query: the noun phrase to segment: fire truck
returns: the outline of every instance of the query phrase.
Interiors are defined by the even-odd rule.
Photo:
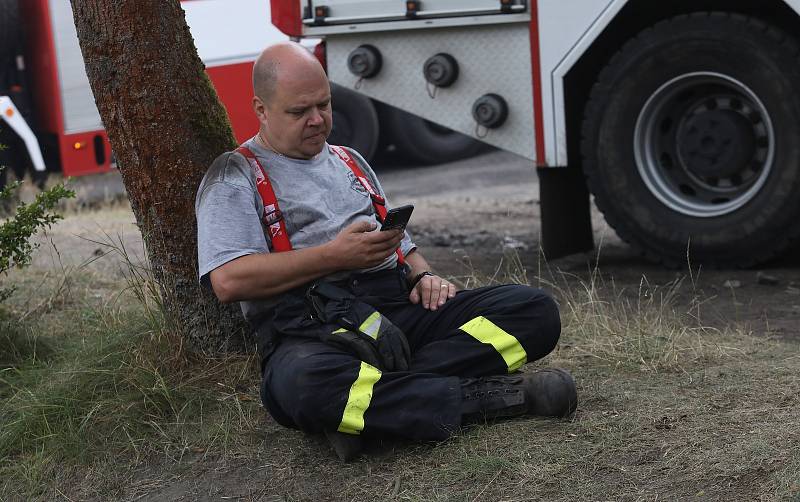
[[[548,258],[588,249],[594,245],[590,214],[590,196],[619,235],[650,260],[670,265],[752,266],[789,251],[800,236],[800,0],[568,0],[270,0],[188,0],[182,3],[198,48],[241,141],[257,128],[246,96],[237,91],[247,86],[254,56],[269,42],[267,19],[285,36],[304,41],[325,40],[316,53],[325,63],[334,91],[334,143],[350,144],[369,156],[379,142],[389,141],[428,162],[472,153],[484,144],[530,158],[539,176],[543,248]],[[68,0],[0,0],[0,116],[6,123],[0,141],[13,146],[0,155],[23,151],[36,169],[61,169],[69,175],[109,170],[114,158],[96,111],[80,57]]]
[[[543,247],[549,257],[592,247],[590,195],[616,233],[649,259],[669,265],[753,266],[787,252],[798,239],[800,224],[800,0],[675,0],[667,2],[640,0],[271,0],[272,22],[288,36],[324,38],[327,70],[332,83],[531,160],[539,168]]]
[[[39,174],[59,170],[69,176],[106,172],[114,167],[113,153],[104,130],[85,71],[69,0],[0,0],[0,143],[9,147],[0,153],[0,165],[7,165],[20,179],[28,168]],[[241,142],[256,133],[258,124],[250,105],[251,72],[255,57],[269,44],[290,38],[271,25],[269,3],[265,0],[188,0],[181,3],[200,56],[223,104],[226,108],[237,140]],[[480,142],[394,108],[382,105],[345,88],[334,86],[334,128],[330,142],[352,146],[369,158],[381,144],[391,144],[420,163],[437,163],[462,157],[484,148]],[[410,149],[404,134],[394,139],[392,130],[410,121],[423,148]],[[310,51],[317,44],[317,40],[307,39]]]

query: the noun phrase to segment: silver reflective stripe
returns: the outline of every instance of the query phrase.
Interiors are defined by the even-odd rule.
[[[359,329],[365,334],[369,336],[374,339],[376,339],[381,325],[381,320],[382,318],[380,313],[376,311],[367,318],[361,325]]]

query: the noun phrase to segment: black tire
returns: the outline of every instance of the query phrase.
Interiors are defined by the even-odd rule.
[[[6,170],[14,173],[15,179],[23,179],[27,171],[32,169],[32,165],[29,158],[25,144],[5,123],[0,122],[0,145],[4,146],[0,154],[0,166],[5,166]]]
[[[22,44],[22,33],[20,29],[20,23],[18,5],[17,0],[0,0],[0,95],[4,95],[8,94],[12,84],[16,83],[15,79],[17,71],[16,66],[16,57],[21,54]]]
[[[18,0],[0,0],[0,60],[5,64],[7,60],[15,58],[18,52],[20,46],[19,31],[19,23]]]
[[[32,124],[29,94],[24,86],[24,76],[17,67],[17,57],[23,53],[23,35],[20,23],[18,0],[0,0],[0,95],[8,95],[28,122]],[[0,166],[6,166],[0,176],[0,189],[4,188],[10,180],[23,180],[27,171],[33,172],[32,165],[25,144],[10,128],[7,124],[0,120],[0,142],[5,148],[0,154]],[[6,201],[6,210],[15,203]]]
[[[582,133],[583,168],[597,205],[619,235],[651,260],[675,267],[686,264],[688,251],[692,266],[700,263],[716,267],[749,266],[772,259],[787,249],[800,234],[800,116],[800,46],[791,36],[756,19],[723,13],[699,13],[669,19],[641,32],[618,52],[601,73],[586,107]]]
[[[379,136],[379,122],[377,113],[371,100],[364,96],[341,86],[332,83],[331,87],[333,111],[333,125],[331,133],[328,139],[329,144],[347,146],[356,150],[369,162],[373,157],[378,146]]]
[[[471,157],[489,149],[487,145],[470,137],[393,107],[386,106],[381,109],[381,123],[384,129],[384,144],[394,144],[399,154],[417,163],[428,165],[450,162],[465,158]]]

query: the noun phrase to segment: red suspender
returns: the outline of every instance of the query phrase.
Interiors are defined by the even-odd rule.
[[[279,252],[292,250],[282,213],[278,206],[277,198],[265,170],[251,150],[241,145],[237,151],[247,159],[255,176],[258,191],[264,204],[264,221],[269,229],[274,251]],[[387,213],[384,199],[374,188],[365,176],[355,160],[342,147],[330,145],[331,150],[342,160],[343,160],[370,195],[373,206],[382,223]],[[405,261],[401,251],[396,249],[399,263],[403,265]]]
[[[340,159],[344,161],[354,174],[359,181],[369,193],[375,210],[378,215],[381,222],[383,222],[387,213],[385,205],[385,200],[371,184],[365,176],[355,160],[343,147],[339,146],[329,145],[331,149]],[[396,251],[398,257],[398,261],[401,265],[405,264],[404,256],[399,248]]]
[[[329,145],[332,151],[342,160],[346,163],[358,180],[370,195],[375,209],[379,216],[381,223],[384,219],[387,212],[384,198],[374,189],[369,181],[365,176],[355,160],[344,148],[339,146]]]
[[[242,146],[236,149],[241,154],[247,159],[255,176],[258,191],[262,199],[264,206],[264,214],[263,219],[269,230],[274,251],[279,252],[293,250],[288,237],[283,216],[278,206],[277,199],[266,172],[261,165],[252,151]]]

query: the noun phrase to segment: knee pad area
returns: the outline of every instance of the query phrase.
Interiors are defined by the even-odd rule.
[[[521,337],[520,341],[529,353],[530,360],[541,358],[551,352],[556,346],[560,337],[561,329],[560,313],[558,305],[551,295],[543,290],[524,285],[508,285],[503,293],[505,297],[502,308],[512,315],[518,318],[519,325],[524,328],[517,332]]]
[[[342,409],[347,400],[349,390],[358,375],[360,361],[346,354],[327,351],[312,353],[305,350],[290,351],[273,364],[269,365],[266,374],[265,387],[271,398],[301,429],[315,431],[330,427],[341,418]]]

